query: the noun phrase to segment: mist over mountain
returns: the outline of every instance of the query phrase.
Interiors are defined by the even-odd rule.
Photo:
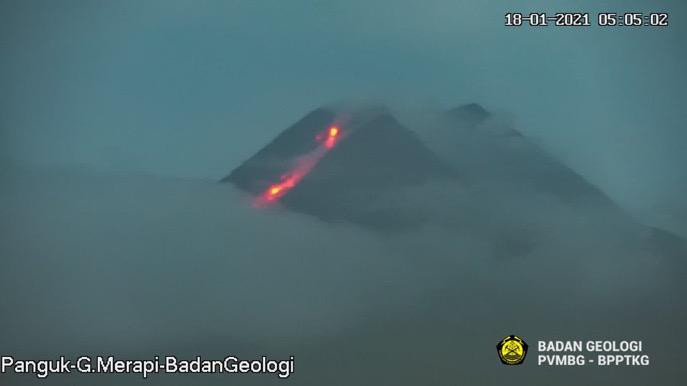
[[[445,112],[408,120],[409,128],[404,127],[388,108],[367,106],[348,109],[332,107],[316,109],[283,131],[273,140],[236,168],[222,181],[232,183],[259,201],[267,196],[270,204],[313,216],[328,222],[348,222],[380,230],[414,228],[430,223],[476,232],[493,241],[495,254],[502,256],[520,256],[533,250],[547,227],[586,223],[589,227],[629,235],[651,247],[673,255],[685,253],[687,244],[678,236],[664,230],[641,224],[592,183],[538,146],[507,122],[500,121],[479,104],[473,103],[453,108]],[[342,132],[328,145],[321,142],[331,126]],[[269,189],[275,189],[280,193],[270,198]],[[281,191],[285,179],[290,185]],[[295,180],[291,175],[295,173],[301,173]],[[308,163],[305,170],[299,164]]]
[[[404,188],[396,207],[414,208],[427,214],[421,225],[399,229],[327,220],[279,206],[255,207],[253,195],[213,180],[174,179],[148,175],[108,174],[79,171],[14,168],[0,172],[0,224],[4,262],[0,275],[0,306],[13,312],[2,313],[0,335],[3,349],[26,357],[47,357],[95,352],[143,359],[166,353],[184,357],[220,358],[226,355],[296,357],[296,374],[286,381],[269,376],[243,376],[238,384],[346,385],[390,380],[399,385],[447,384],[455,380],[457,365],[465,382],[497,384],[512,373],[499,364],[493,347],[506,331],[514,330],[531,341],[548,337],[604,339],[642,338],[653,363],[645,368],[573,369],[594,384],[611,380],[639,386],[659,377],[670,382],[682,378],[678,343],[673,336],[687,319],[684,301],[685,256],[656,251],[642,236],[644,227],[622,221],[595,205],[563,203],[549,195],[511,193],[445,179]],[[185,377],[160,375],[146,379],[126,375],[107,377],[50,377],[45,385],[140,385],[226,384],[227,376]],[[537,384],[575,385],[580,382],[565,371],[545,371],[529,362],[514,377]],[[9,376],[8,385],[35,385],[32,377]]]
[[[295,357],[295,373],[285,381],[271,375],[228,374],[58,375],[42,380],[23,374],[0,374],[0,386],[129,386],[292,385],[296,386],[597,385],[682,385],[687,377],[681,333],[687,324],[687,129],[687,49],[687,0],[609,0],[605,1],[323,0],[117,0],[0,0],[0,353],[29,360],[112,354],[123,360],[151,359],[159,355],[220,359],[233,354],[247,359]],[[537,366],[537,340],[642,340],[649,366]],[[506,12],[589,12],[591,27],[505,26]],[[669,27],[601,27],[594,20],[598,13],[668,13]],[[521,366],[502,366],[494,349],[506,334],[518,334],[530,344],[531,353]]]
[[[12,311],[1,318],[0,343],[9,350],[30,356],[98,351],[143,359],[168,352],[183,357],[220,358],[228,352],[247,357],[296,355],[298,371],[287,381],[267,376],[243,377],[240,384],[346,385],[390,380],[397,385],[445,384],[454,381],[457,361],[466,382],[496,384],[504,378],[492,348],[505,331],[516,331],[531,340],[548,337],[622,339],[639,336],[650,349],[653,365],[632,373],[616,367],[603,374],[586,367],[578,374],[599,383],[611,379],[631,385],[643,385],[659,376],[671,382],[682,377],[673,333],[687,320],[684,307],[685,243],[679,236],[637,222],[591,183],[479,105],[474,104],[413,119],[386,108],[345,109],[328,107],[312,110],[232,170],[223,181],[167,178],[153,175],[13,166],[0,171],[0,202],[3,256],[9,256],[0,275],[1,304]],[[579,381],[564,372],[550,373],[531,363],[518,378],[539,384],[575,385]],[[189,379],[204,385],[226,384],[226,377],[210,376],[201,379],[162,375],[144,381],[152,385],[182,384]],[[44,382],[50,385],[89,385],[94,378],[54,377]],[[132,377],[104,377],[97,382],[104,385],[143,382]],[[34,379],[11,376],[11,385],[31,385]],[[472,351],[461,350],[457,344],[475,347]]]

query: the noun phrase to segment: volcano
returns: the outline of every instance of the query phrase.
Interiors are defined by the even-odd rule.
[[[374,107],[352,112],[323,108],[316,109],[282,132],[271,142],[234,170],[223,180],[254,196],[258,205],[278,204],[296,212],[312,215],[329,222],[349,222],[380,228],[412,227],[423,223],[425,215],[398,205],[397,193],[403,189],[424,184],[434,180],[458,180],[456,171],[426,147],[416,134],[398,122],[386,108]]]
[[[670,232],[640,224],[622,209],[600,189],[506,123],[500,122],[478,103],[458,107],[441,114],[439,125],[412,124],[414,131],[400,123],[385,107],[374,107],[350,111],[323,107],[314,110],[280,133],[277,137],[232,171],[221,181],[230,183],[253,197],[257,208],[279,208],[316,217],[330,223],[349,223],[382,231],[412,229],[428,224],[444,226],[457,234],[469,234],[485,242],[496,257],[511,257],[525,255],[539,246],[553,227],[563,232],[607,234],[610,238],[631,235],[630,239],[637,240],[637,249],[646,249],[649,253],[678,259],[687,253],[686,242]]]
[[[561,201],[571,203],[593,203],[608,207],[617,206],[603,191],[564,163],[552,156],[517,130],[508,124],[494,119],[491,113],[478,104],[472,103],[446,111],[444,115],[444,128],[437,136],[437,141],[449,146],[443,153],[465,177],[471,181],[504,184],[551,195]]]
[[[600,189],[587,179],[507,123],[497,119],[487,110],[477,103],[470,103],[444,112],[440,124],[427,139],[437,153],[454,167],[463,178],[464,184],[484,188],[480,192],[492,192],[493,202],[506,198],[527,201],[534,211],[546,212],[552,208],[548,205],[552,200],[579,213],[594,212],[594,222],[599,225],[598,229],[633,232],[636,239],[641,241],[642,246],[657,256],[669,256],[675,260],[687,257],[687,240],[670,231],[640,223]],[[512,254],[513,247],[507,253]],[[590,216],[583,221],[593,218]]]

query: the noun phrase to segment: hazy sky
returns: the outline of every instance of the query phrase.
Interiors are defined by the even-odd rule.
[[[684,48],[686,9],[683,1],[568,1],[564,2],[538,1],[382,1],[360,0],[334,1],[172,1],[0,1],[0,144],[3,157],[37,164],[84,165],[99,170],[144,171],[174,176],[220,178],[307,111],[324,103],[353,98],[372,98],[405,105],[432,105],[443,108],[477,100],[489,109],[511,113],[520,128],[627,205],[650,207],[661,202],[679,200],[678,187],[687,187],[685,115],[687,57]],[[670,28],[504,28],[504,11],[669,11]]]

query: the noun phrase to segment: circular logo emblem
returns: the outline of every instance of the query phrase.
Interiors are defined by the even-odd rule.
[[[508,365],[517,365],[523,362],[527,353],[528,346],[524,340],[514,335],[509,335],[500,341],[496,346],[498,355],[502,363]]]

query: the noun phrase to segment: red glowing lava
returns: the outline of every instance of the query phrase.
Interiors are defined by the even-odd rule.
[[[280,182],[270,185],[258,199],[259,202],[272,202],[285,195],[288,191],[294,187],[309,173],[328,151],[334,147],[340,138],[341,131],[338,126],[332,125],[326,131],[319,134],[315,137],[316,141],[320,142],[324,139],[321,146],[319,146],[314,150],[296,160],[296,165],[288,172],[282,175]]]

